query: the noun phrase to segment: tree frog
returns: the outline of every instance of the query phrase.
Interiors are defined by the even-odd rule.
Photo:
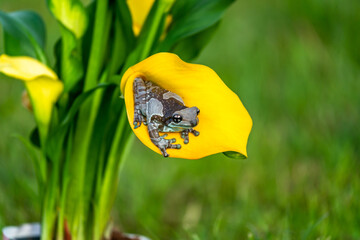
[[[191,133],[198,137],[199,132],[193,129],[199,122],[198,116],[201,111],[196,107],[186,107],[182,98],[178,95],[172,92],[162,88],[153,82],[138,77],[133,81],[134,103],[134,129],[140,127],[142,123],[147,126],[149,135],[151,140],[161,151],[164,157],[168,157],[169,155],[166,151],[166,149],[181,149],[181,144],[173,144],[177,139],[165,139],[167,134],[160,136],[158,132],[180,132],[185,144],[189,143],[189,133]]]

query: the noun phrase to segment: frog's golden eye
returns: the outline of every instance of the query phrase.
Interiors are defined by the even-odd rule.
[[[178,114],[174,114],[172,118],[175,123],[180,123],[182,120],[182,116]]]

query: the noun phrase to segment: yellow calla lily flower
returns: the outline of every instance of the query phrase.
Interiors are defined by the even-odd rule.
[[[186,106],[190,107],[197,106],[200,110],[199,119],[199,123],[194,129],[200,132],[199,136],[195,137],[191,134],[189,144],[184,144],[179,133],[168,133],[167,139],[176,138],[176,142],[182,145],[181,149],[166,149],[171,157],[191,159],[196,159],[217,153],[231,151],[247,156],[246,146],[252,125],[252,119],[236,94],[230,90],[213,70],[203,65],[187,63],[181,60],[177,55],[170,53],[158,53],[129,68],[122,77],[121,84],[121,90],[124,95],[128,119],[131,126],[137,137],[148,147],[157,153],[161,154],[160,150],[151,142],[146,126],[142,125],[138,128],[134,129],[133,121],[134,117],[134,103],[133,82],[136,77],[140,77],[148,81],[151,81],[163,88],[179,95],[184,101]]]
[[[49,68],[35,59],[28,57],[11,57],[4,54],[0,56],[0,72],[8,76],[24,81],[27,90],[33,107],[35,118],[38,124],[40,132],[42,138],[46,137],[53,107],[63,90],[63,83],[58,78],[56,74]]]
[[[139,35],[143,25],[150,11],[153,4],[154,4],[155,0],[127,0],[127,2],[131,15],[133,23],[133,29],[135,36]],[[170,15],[166,17],[165,22],[165,29],[169,26],[172,20],[172,18]]]

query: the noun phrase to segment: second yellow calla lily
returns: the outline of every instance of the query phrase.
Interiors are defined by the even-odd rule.
[[[161,87],[177,94],[184,100],[186,106],[190,107],[195,106],[200,109],[199,119],[199,123],[194,129],[200,132],[199,137],[190,136],[190,142],[184,145],[179,133],[168,133],[168,138],[176,138],[176,142],[182,145],[182,149],[168,149],[169,157],[192,159],[196,159],[217,153],[231,151],[247,156],[246,146],[252,125],[252,121],[250,116],[237,95],[229,89],[215,72],[211,69],[203,65],[187,63],[181,60],[177,55],[170,53],[158,53],[129,68],[122,77],[121,84],[121,90],[124,95],[127,113],[129,122],[135,134],[147,147],[160,154],[159,150],[151,141],[146,126],[143,125],[135,130],[133,125],[134,111],[134,103],[133,82],[136,77],[142,77],[142,78],[155,83]]]
[[[63,90],[63,83],[58,78],[55,72],[37,60],[29,57],[12,57],[4,54],[0,56],[0,72],[6,75],[23,81],[24,82],[30,98],[36,120],[39,128],[40,133],[42,140],[46,137],[53,107]]]
[[[139,35],[143,25],[144,25],[146,19],[155,1],[156,0],[127,0],[127,4],[129,8],[131,15],[133,23],[133,31],[136,37]],[[167,28],[170,24],[172,20],[172,16],[168,15],[165,20],[165,28]]]

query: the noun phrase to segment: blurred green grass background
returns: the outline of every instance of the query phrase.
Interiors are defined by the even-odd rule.
[[[123,169],[118,195],[113,215],[116,225],[129,232],[142,233],[156,239],[360,239],[360,64],[360,0],[337,1],[333,0],[256,0],[250,1],[238,0],[227,12],[217,33],[196,61],[209,66],[217,72],[230,88],[239,95],[255,122],[249,140],[247,160],[228,159],[221,154],[194,161],[175,159],[164,159],[145,147],[138,140],[134,142],[130,156]],[[20,101],[23,88],[20,82],[2,78],[0,84],[0,227],[38,221],[40,209],[32,165],[21,143],[13,137],[14,133],[27,136],[34,125],[33,117],[21,105]],[[35,10],[44,17],[48,32],[48,52],[52,53],[51,47],[58,36],[58,28],[46,8],[44,0],[1,0],[0,10],[11,11],[27,8]]]

